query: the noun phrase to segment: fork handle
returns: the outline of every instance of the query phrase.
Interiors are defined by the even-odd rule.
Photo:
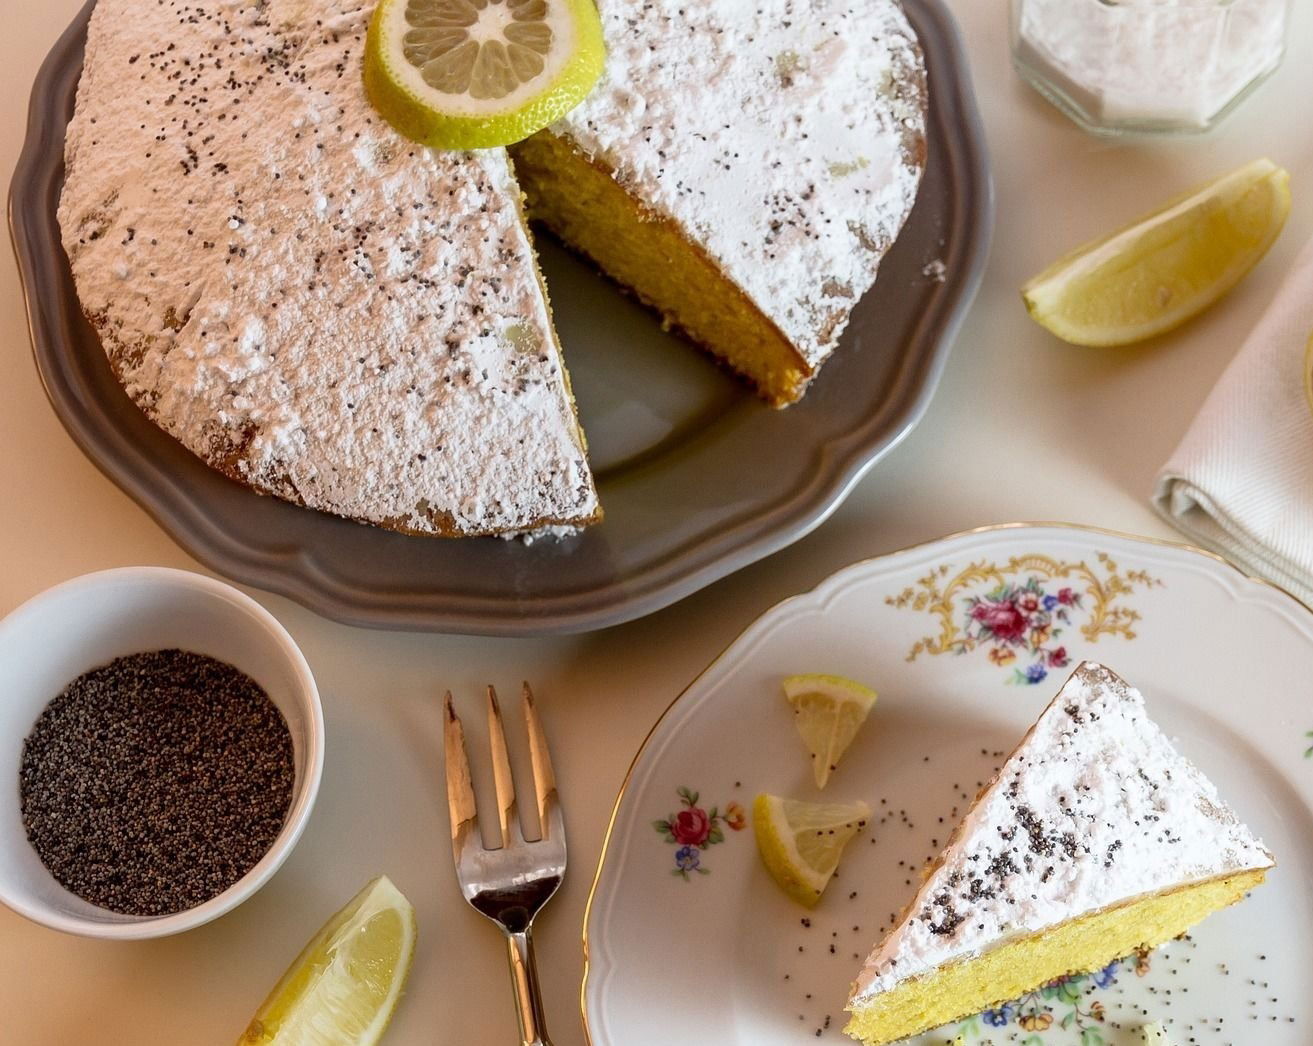
[[[523,931],[506,933],[507,951],[521,1037],[521,1046],[553,1046],[547,1034],[533,943],[530,928]]]

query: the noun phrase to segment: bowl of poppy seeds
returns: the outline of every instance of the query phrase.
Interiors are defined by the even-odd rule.
[[[222,915],[259,889],[287,857],[305,826],[317,792],[323,761],[323,724],[317,689],[305,659],[282,625],[253,599],[221,581],[175,569],[144,567],[110,570],[75,578],[35,596],[0,622],[0,902],[35,921],[68,932],[107,938],[147,938],[180,932]]]

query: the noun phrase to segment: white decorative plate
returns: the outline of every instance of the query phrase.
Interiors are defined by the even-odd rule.
[[[961,1033],[966,1044],[1115,1046],[1141,1042],[1137,1029],[1146,1019],[1163,1019],[1178,1043],[1306,1046],[1313,1038],[1313,997],[1306,991],[1313,955],[1313,762],[1306,754],[1313,729],[1313,615],[1291,597],[1195,550],[1082,529],[1046,525],[996,528],[947,539],[852,566],[760,618],[688,688],[660,720],[638,754],[617,804],[585,922],[584,1019],[593,1046],[764,1045],[848,1041],[842,1032],[847,988],[870,948],[910,899],[923,862],[935,855],[965,807],[1082,658],[1103,661],[1145,693],[1151,713],[1278,856],[1279,867],[1246,902],[1209,918],[1191,937],[1093,975],[1064,979],[997,1010],[911,1041],[941,1045]],[[780,690],[780,677],[795,672],[836,672],[875,685],[881,700],[824,793],[830,799],[863,798],[877,810],[869,829],[852,843],[827,894],[810,914],[782,896],[761,867],[744,813],[760,790],[815,798],[810,769]]]

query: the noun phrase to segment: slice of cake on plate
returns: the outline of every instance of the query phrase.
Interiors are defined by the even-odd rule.
[[[382,120],[364,97],[361,54],[372,4],[340,0],[267,0],[200,5],[181,0],[99,0],[91,17],[76,110],[66,137],[67,174],[58,214],[79,297],[126,392],[151,419],[213,467],[263,493],[404,532],[455,536],[523,531],[550,525],[583,525],[599,517],[598,498],[506,152],[442,153],[407,142]]]
[[[608,55],[601,81],[584,102],[547,130],[512,148],[516,171],[527,194],[530,212],[757,388],[776,407],[796,402],[837,343],[855,304],[874,283],[879,265],[912,208],[925,161],[926,87],[924,63],[915,36],[897,0],[598,0]]]
[[[1147,715],[1141,694],[1103,666],[1086,661],[1075,672],[965,816],[899,924],[868,958],[852,990],[848,1034],[872,1046],[879,1046],[976,1013],[1069,973],[1091,971],[1132,952],[1176,938],[1210,913],[1241,900],[1275,864],[1272,856],[1221,800],[1216,789],[1172,744]]]

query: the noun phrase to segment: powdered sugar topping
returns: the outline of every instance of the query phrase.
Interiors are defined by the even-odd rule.
[[[207,462],[260,490],[346,516],[420,533],[491,533],[586,521],[597,513],[596,498],[506,157],[502,151],[435,153],[402,139],[372,111],[361,85],[361,53],[370,4],[297,0],[100,0],[91,20],[77,110],[66,140],[68,173],[59,215],[81,301],[128,393],[154,420]]]
[[[813,370],[831,353],[855,303],[874,281],[880,259],[893,242],[914,201],[924,160],[925,82],[922,58],[913,33],[896,0],[643,0],[599,0],[608,54],[602,81],[585,102],[552,127],[614,172],[617,179],[651,210],[675,220],[798,348]]]
[[[854,1001],[861,1001],[948,962],[971,957],[1018,936],[1035,933],[1066,920],[1160,890],[1274,864],[1271,855],[1220,799],[1215,786],[1181,755],[1147,715],[1141,694],[1102,666],[1087,662],[1080,666],[965,819],[903,921],[867,960],[855,986]]]

